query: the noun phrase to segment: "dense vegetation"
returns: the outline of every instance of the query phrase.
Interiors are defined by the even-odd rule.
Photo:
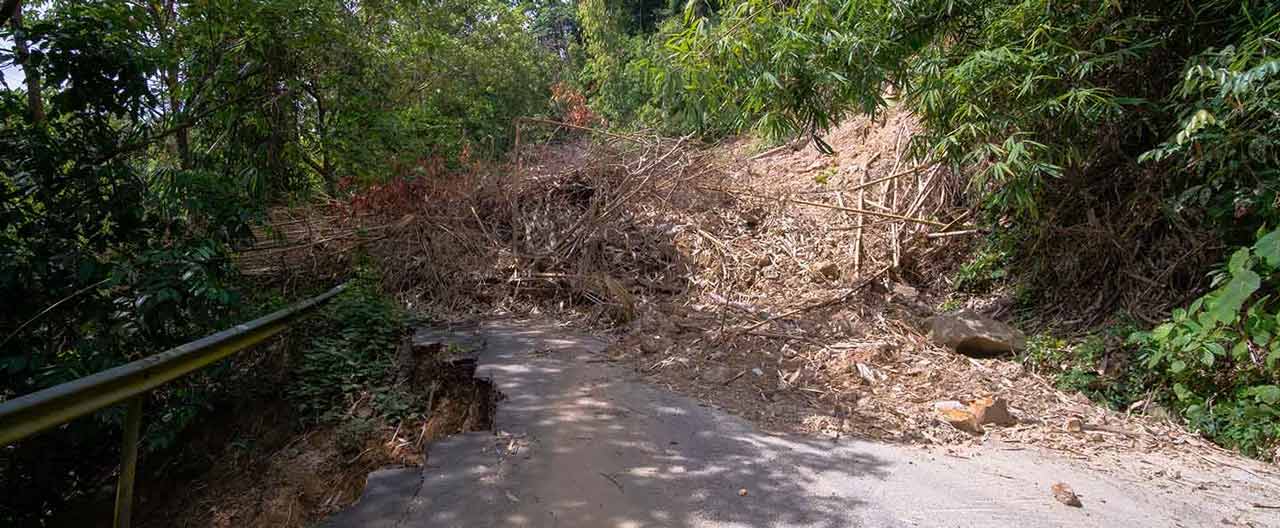
[[[566,36],[551,30],[564,20],[552,17],[529,31],[528,8],[498,1],[346,2],[320,0],[100,1],[60,0],[6,2],[0,25],[0,65],[7,81],[0,88],[0,311],[0,400],[13,397],[115,366],[263,314],[288,299],[245,281],[232,264],[233,252],[255,241],[252,229],[271,205],[340,196],[363,183],[416,175],[428,168],[499,156],[513,140],[513,118],[543,112],[561,65]],[[1,522],[50,512],[58,502],[97,485],[85,461],[110,460],[120,413],[106,412],[4,453]],[[226,390],[236,368],[231,363],[158,391],[148,404],[147,448],[164,449]]]
[[[972,176],[971,195],[992,235],[957,277],[959,287],[981,293],[1006,284],[1015,289],[1025,317],[1059,314],[1109,328],[1077,344],[1058,342],[1065,354],[1036,355],[1035,363],[1119,407],[1153,396],[1168,403],[1206,435],[1251,454],[1268,456],[1280,440],[1280,348],[1273,326],[1280,309],[1275,300],[1274,229],[1280,221],[1280,39],[1280,3],[1272,1],[1145,2],[1012,0],[957,0],[775,2],[770,0],[695,1],[652,11],[663,21],[643,27],[633,5],[599,0],[583,0],[580,9],[587,54],[582,82],[595,108],[610,120],[712,135],[754,130],[773,138],[806,137],[825,150],[822,134],[851,114],[875,114],[897,103],[919,117],[924,131],[912,141],[916,157],[944,162]],[[1174,311],[1170,321],[1133,335],[1127,345],[1101,338],[1133,326],[1124,313],[1147,320],[1185,301],[1188,291],[1206,296]],[[1118,350],[1130,359],[1120,374],[1097,375],[1098,361]],[[1137,301],[1120,303],[1121,293],[1099,306],[1097,291],[1132,292]],[[1230,259],[1207,283],[1203,277],[1215,258]],[[1152,292],[1146,277],[1155,277],[1163,286]]]
[[[913,154],[972,175],[970,198],[991,234],[956,278],[960,289],[1016,288],[1027,318],[1085,312],[1093,337],[1035,352],[1032,361],[1070,385],[1121,407],[1155,396],[1214,439],[1254,455],[1265,455],[1280,442],[1280,305],[1276,299],[1280,210],[1280,2],[1259,0],[1184,2],[1091,0],[1069,3],[1040,0],[690,0],[354,1],[320,0],[0,1],[0,217],[0,400],[24,394],[135,359],[260,314],[288,300],[269,289],[248,285],[232,263],[271,206],[340,197],[368,183],[419,178],[479,158],[498,158],[515,142],[514,119],[548,112],[554,100],[577,100],[579,90],[605,125],[715,136],[754,131],[774,140],[803,138],[825,151],[824,134],[844,118],[900,105],[918,116],[924,132],[913,140]],[[400,317],[365,287],[328,316],[370,319],[369,333],[321,338],[301,357],[303,378],[289,393],[316,420],[323,398],[377,378]],[[34,450],[54,445],[81,458],[110,449],[119,415],[107,412],[4,455],[5,482],[26,484],[0,507],[0,522],[46,512],[95,483],[73,461],[36,458]],[[163,450],[223,392],[237,369],[232,363],[157,393],[149,408],[148,447]],[[1132,305],[1092,302],[1096,291],[1137,292],[1154,306],[1118,325]],[[359,339],[380,347],[360,350],[372,370],[343,371],[334,362]],[[1117,374],[1097,373],[1094,365],[1115,348],[1131,358]],[[1091,293],[1083,302],[1062,292],[1080,289]],[[1162,289],[1134,289],[1155,280]]]

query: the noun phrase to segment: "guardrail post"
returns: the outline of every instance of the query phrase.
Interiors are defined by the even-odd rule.
[[[144,393],[133,397],[128,401],[124,427],[121,463],[121,470],[118,482],[115,509],[114,528],[130,528],[134,486],[136,474],[138,448],[143,410],[143,403]]]

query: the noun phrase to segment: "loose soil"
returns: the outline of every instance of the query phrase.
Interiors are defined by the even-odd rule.
[[[183,451],[142,460],[133,524],[140,527],[192,526],[222,528],[298,528],[309,526],[359,500],[369,473],[382,468],[422,466],[427,444],[458,432],[490,430],[496,396],[489,381],[474,378],[474,365],[442,365],[431,373],[432,383],[413,383],[413,387],[427,404],[413,413],[425,417],[392,424],[377,417],[369,406],[369,394],[357,399],[334,423],[306,425],[287,401],[267,395],[218,411],[182,436]],[[97,526],[112,519],[114,479],[90,503],[59,519],[55,526]]]
[[[1214,446],[1146,402],[1118,412],[1064,392],[1014,358],[972,359],[934,345],[925,335],[923,320],[943,308],[964,306],[1007,321],[1014,297],[1005,290],[982,296],[958,296],[949,278],[973,251],[983,233],[969,222],[975,213],[966,197],[967,179],[937,165],[915,165],[905,153],[918,124],[910,114],[892,111],[875,119],[852,119],[825,137],[837,153],[828,157],[811,148],[773,148],[745,138],[707,147],[687,138],[605,133],[522,147],[511,164],[485,167],[410,188],[381,188],[329,209],[278,211],[285,248],[246,258],[265,269],[340,270],[358,248],[381,262],[386,280],[412,309],[445,321],[515,313],[550,318],[617,337],[607,354],[658,384],[708,402],[771,429],[922,445],[959,456],[985,449],[1045,448],[1103,471],[1125,471],[1137,477],[1186,485],[1166,467],[1244,468],[1257,482],[1208,484],[1273,493],[1280,488],[1280,475],[1272,465],[1248,460]],[[934,404],[986,397],[1005,398],[1018,424],[970,435],[940,420]]]

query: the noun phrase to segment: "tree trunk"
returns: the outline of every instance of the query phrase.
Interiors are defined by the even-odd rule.
[[[174,0],[166,0],[166,24],[170,37],[169,45],[172,55],[166,70],[166,81],[170,105],[170,111],[176,120],[186,121],[181,115],[182,109],[180,94],[179,73],[179,64],[182,56],[181,43],[178,36],[178,22],[176,14],[176,4]],[[175,141],[182,170],[190,170],[193,166],[189,140],[189,128],[183,125],[175,132]]]
[[[15,7],[11,18],[14,30],[14,37],[17,62],[22,68],[27,87],[28,103],[30,114],[30,118],[33,123],[42,123],[45,119],[45,113],[43,105],[42,88],[39,73],[29,62],[30,54],[29,46],[22,22],[22,7],[20,1]]]
[[[336,183],[328,149],[329,141],[327,121],[328,115],[327,109],[321,96],[322,91],[316,86],[312,94],[315,101],[317,113],[317,123],[318,143],[320,147],[321,163],[321,175],[325,182],[327,190],[332,194],[336,192]]]
[[[169,52],[162,78],[167,92],[169,117],[178,127],[174,132],[174,142],[173,147],[182,169],[187,170],[193,167],[189,140],[189,127],[181,125],[185,120],[180,89],[180,63],[182,55],[180,41],[178,37],[178,24],[175,0],[166,0],[161,4],[149,2],[148,7],[161,42],[161,47]]]

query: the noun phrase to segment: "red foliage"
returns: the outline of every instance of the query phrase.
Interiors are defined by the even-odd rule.
[[[447,191],[461,175],[450,172],[443,158],[438,155],[430,155],[407,164],[393,163],[393,178],[386,182],[365,187],[356,191],[345,201],[337,201],[331,205],[340,213],[353,217],[363,215],[373,215],[396,217],[411,213],[429,201],[431,197]],[[469,152],[465,148],[458,158],[462,165],[471,167]],[[338,185],[339,190],[351,189],[355,183],[349,178],[343,178]]]
[[[578,126],[589,126],[599,121],[598,117],[590,110],[582,93],[565,83],[561,82],[551,86],[552,98],[561,112],[560,121]]]

